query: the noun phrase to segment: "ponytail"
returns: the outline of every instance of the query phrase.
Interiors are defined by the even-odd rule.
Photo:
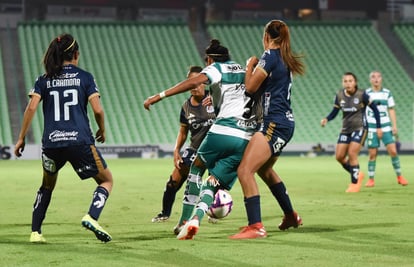
[[[57,77],[60,73],[62,69],[63,62],[72,60],[74,58],[75,52],[79,50],[78,44],[74,37],[69,34],[62,34],[51,41],[43,59],[43,63],[46,73],[46,77],[53,78]]]
[[[275,44],[280,46],[281,56],[285,64],[293,74],[304,75],[305,67],[301,59],[304,56],[293,53],[291,48],[290,41],[290,35],[289,30],[287,24],[280,20],[272,20],[266,24],[264,31],[269,35],[272,40],[270,41]]]

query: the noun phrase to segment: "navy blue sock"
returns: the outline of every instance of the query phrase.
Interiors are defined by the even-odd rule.
[[[105,205],[107,199],[109,195],[108,191],[103,187],[102,186],[98,186],[95,191],[93,195],[93,199],[89,209],[89,214],[93,219],[98,220],[101,213]]]
[[[245,198],[244,201],[245,206],[247,214],[248,220],[248,225],[251,225],[256,223],[261,222],[261,214],[260,199],[260,195],[256,195],[249,198]]]
[[[360,167],[359,169],[359,165],[354,165],[356,166],[350,166],[351,173],[350,171],[351,177],[351,182],[355,184],[358,182],[358,178]]]
[[[290,214],[293,212],[293,208],[286,188],[283,182],[279,183],[276,183],[269,187],[269,188],[273,195],[275,197],[284,213],[285,214]]]
[[[42,187],[41,186],[37,193],[35,201],[33,206],[32,219],[32,232],[36,231],[40,233],[41,233],[41,227],[42,223],[45,218],[46,212],[50,202],[51,198],[52,191],[46,189]]]
[[[164,216],[170,216],[173,204],[175,200],[176,194],[177,190],[178,191],[176,182],[172,180],[171,175],[166,185],[165,190],[163,194],[162,207],[162,212]]]
[[[342,164],[342,166],[347,172],[351,173],[351,168],[350,170],[351,167],[348,161],[346,163]]]

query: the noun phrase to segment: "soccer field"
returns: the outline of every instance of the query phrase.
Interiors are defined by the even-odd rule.
[[[98,222],[114,237],[112,241],[106,244],[98,242],[93,233],[81,228],[80,220],[87,211],[96,185],[92,178],[81,182],[68,163],[61,171],[42,230],[48,242],[44,244],[31,244],[29,240],[32,208],[36,192],[40,185],[42,172],[40,161],[18,160],[0,161],[1,182],[0,247],[0,266],[239,266],[414,266],[414,156],[400,156],[403,174],[410,184],[405,187],[398,185],[388,156],[379,156],[377,163],[376,184],[374,188],[362,188],[361,192],[355,194],[345,193],[350,177],[335,160],[333,156],[311,157],[281,157],[276,167],[287,187],[294,206],[303,219],[303,227],[282,232],[277,227],[283,215],[281,210],[262,181],[258,179],[261,195],[263,221],[269,238],[257,240],[231,240],[226,237],[237,232],[239,227],[247,224],[240,184],[236,183],[231,193],[234,203],[233,210],[229,216],[215,224],[209,224],[205,218],[194,240],[178,241],[172,231],[180,215],[183,189],[178,193],[170,220],[162,223],[151,223],[151,218],[160,211],[164,185],[173,167],[171,159],[112,159],[107,161],[114,176],[114,189]],[[360,166],[367,176],[367,156],[360,156]]]

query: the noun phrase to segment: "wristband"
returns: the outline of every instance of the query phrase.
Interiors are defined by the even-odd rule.
[[[159,94],[160,99],[162,99],[166,97],[165,91],[163,91],[160,93]]]

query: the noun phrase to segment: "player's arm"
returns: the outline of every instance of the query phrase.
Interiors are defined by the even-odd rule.
[[[382,132],[381,125],[380,117],[380,113],[374,101],[371,101],[370,97],[369,96],[365,91],[363,97],[363,102],[366,103],[368,102],[368,105],[371,109],[373,111],[376,122],[376,132],[379,139],[381,139],[383,134]]]
[[[363,97],[363,102],[365,105],[370,107],[374,114],[374,116],[376,120],[376,125],[377,129],[381,129],[380,113],[375,102],[371,100],[370,96],[364,90]]]
[[[207,83],[208,81],[208,76],[203,73],[201,73],[191,78],[185,80],[166,90],[161,92],[161,93],[151,96],[146,99],[144,103],[144,108],[148,110],[149,110],[150,106],[158,102],[167,97],[175,95],[183,92],[188,91],[199,86],[201,84]]]
[[[332,120],[336,117],[339,112],[340,108],[338,98],[339,97],[335,96],[334,105],[330,113],[326,117],[322,119],[320,123],[323,128],[327,123],[327,122]]]
[[[17,157],[20,157],[25,147],[25,139],[26,135],[36,111],[38,106],[41,99],[41,96],[38,94],[32,94],[30,98],[29,102],[25,110],[22,123],[21,129],[15,146],[14,153]]]
[[[89,97],[89,102],[94,113],[95,120],[98,126],[98,129],[96,133],[95,138],[98,142],[104,143],[106,138],[105,135],[104,111],[102,106],[100,100],[99,94],[94,94]]]
[[[182,163],[182,158],[180,152],[187,139],[188,136],[189,126],[186,124],[181,123],[180,126],[178,134],[176,140],[174,150],[174,164],[177,169],[180,169],[180,163]]]
[[[395,135],[399,134],[398,133],[397,123],[396,112],[394,108],[389,108],[388,113],[389,111],[389,115],[392,125],[392,133]]]
[[[267,78],[268,74],[262,67],[258,65],[259,60],[255,57],[254,56],[250,58],[249,58],[246,65],[245,81],[246,91],[248,94],[252,95],[258,90],[260,86],[266,78]]]

